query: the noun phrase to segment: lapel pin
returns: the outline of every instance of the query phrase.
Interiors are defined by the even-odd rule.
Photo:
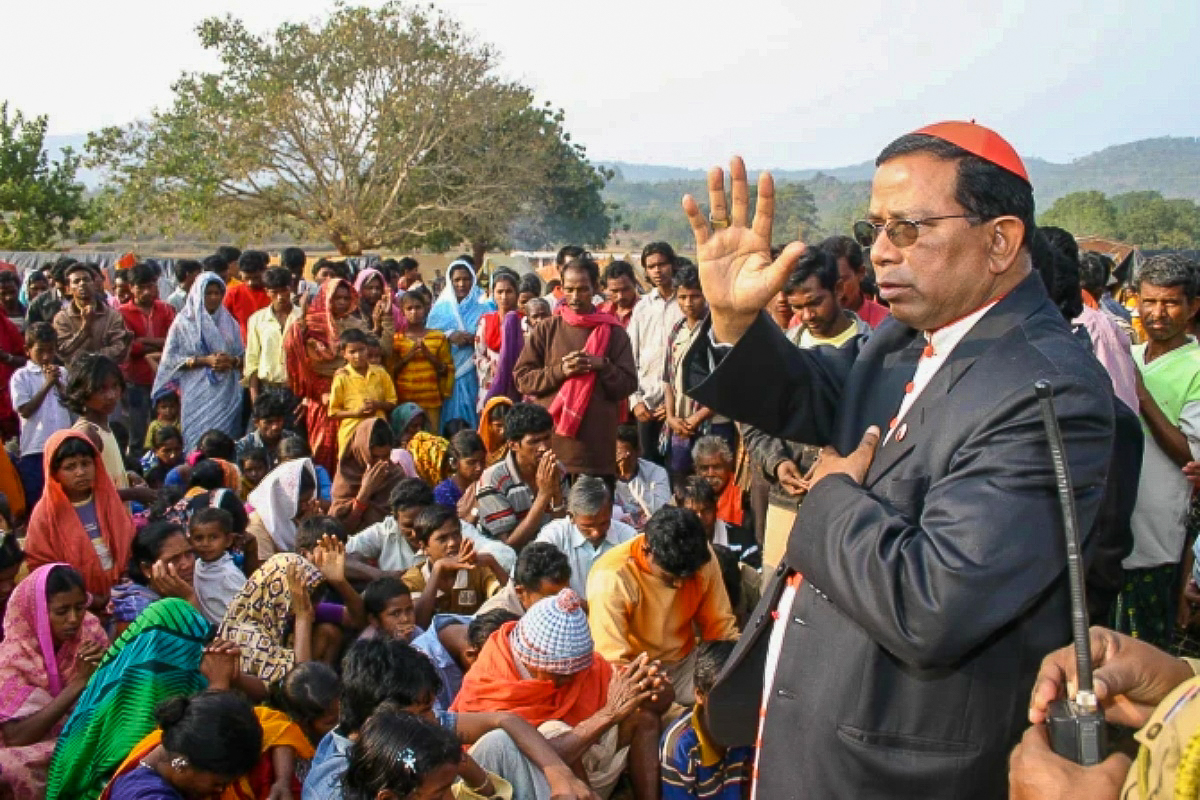
[[[906,436],[908,429],[907,423],[901,423],[901,425],[897,428],[895,436],[895,440],[898,442],[902,442]]]

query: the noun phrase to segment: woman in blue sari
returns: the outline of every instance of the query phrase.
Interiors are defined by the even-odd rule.
[[[202,435],[213,429],[221,430],[235,439],[240,438],[242,394],[241,379],[244,348],[238,323],[222,304],[225,292],[225,283],[213,272],[204,272],[195,279],[182,310],[170,328],[151,394],[156,399],[171,386],[177,385],[182,404],[181,418],[185,452],[195,449]]]
[[[428,327],[445,332],[450,343],[455,366],[455,381],[452,394],[444,403],[441,414],[441,433],[447,437],[464,428],[473,429],[477,427],[478,378],[474,361],[475,331],[483,314],[496,308],[476,284],[476,274],[467,261],[459,259],[449,266],[446,285],[431,311],[427,321]]]

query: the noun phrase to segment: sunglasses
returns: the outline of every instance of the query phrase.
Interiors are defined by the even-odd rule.
[[[897,247],[907,247],[913,245],[919,237],[920,227],[934,221],[953,219],[966,219],[981,222],[981,218],[975,215],[964,214],[929,217],[917,220],[901,219],[890,220],[884,223],[877,223],[866,220],[860,220],[854,223],[852,230],[855,239],[864,249],[874,245],[881,231],[885,233],[891,243]]]

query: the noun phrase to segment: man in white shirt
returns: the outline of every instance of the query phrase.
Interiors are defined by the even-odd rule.
[[[667,242],[651,242],[642,251],[641,264],[652,289],[639,300],[632,313],[627,328],[638,372],[638,388],[629,398],[630,407],[637,420],[642,453],[650,460],[662,464],[658,446],[659,436],[666,417],[663,377],[668,333],[684,316],[676,301],[673,279],[677,258],[673,249]]]
[[[595,477],[582,476],[576,480],[569,493],[567,502],[568,518],[554,521],[543,527],[535,541],[551,543],[565,554],[571,566],[570,587],[585,601],[587,580],[594,562],[607,551],[637,536],[637,531],[622,522],[612,520],[612,498],[603,480]]]
[[[639,436],[637,427],[631,424],[618,426],[616,446],[617,479],[615,486],[615,503],[633,522],[633,526],[640,531],[653,513],[669,503],[671,498],[669,476],[664,468],[641,457]]]

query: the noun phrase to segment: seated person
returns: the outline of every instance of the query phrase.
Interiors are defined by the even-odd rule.
[[[478,521],[478,510],[476,504],[476,495],[479,480],[484,470],[484,461],[487,454],[483,439],[475,431],[465,430],[452,436],[447,454],[447,462],[451,475],[434,488],[435,502],[456,509],[461,519],[475,525]]]
[[[707,640],[736,640],[738,631],[716,562],[699,517],[693,512],[669,506],[657,511],[648,522],[645,533],[609,551],[595,562],[588,579],[589,619],[598,654],[615,663],[627,663],[643,653],[663,664],[674,685],[677,702],[689,706],[693,704],[692,677],[694,666],[696,637]]]
[[[710,484],[716,497],[716,516],[726,527],[725,541],[721,541],[720,533],[715,534],[717,543],[729,545],[734,541],[742,549],[747,551],[752,542],[756,550],[742,558],[756,568],[761,566],[761,550],[757,549],[757,543],[752,512],[742,490],[734,479],[735,461],[728,443],[721,436],[709,435],[698,438],[692,448],[695,473]]]
[[[453,510],[435,505],[421,510],[414,521],[414,533],[423,550],[424,560],[404,573],[403,580],[418,597],[416,601],[417,625],[428,626],[434,613],[472,614],[508,580],[508,574],[490,554],[476,552],[472,541],[463,537],[461,522]]]
[[[0,697],[0,795],[22,798],[44,797],[47,769],[53,755],[59,730],[78,700],[109,645],[101,621],[86,611],[87,597],[82,576],[68,565],[50,564],[35,569],[13,591],[4,616],[4,638],[0,645],[0,685],[5,689]]]
[[[267,451],[257,448],[251,448],[239,454],[237,466],[241,474],[240,487],[237,492],[240,499],[246,501],[250,493],[255,489],[270,470]]]
[[[750,795],[755,763],[755,748],[749,747],[725,748],[716,742],[706,724],[705,699],[715,684],[718,675],[735,646],[733,641],[701,642],[697,649],[693,681],[696,704],[694,709],[679,719],[664,733],[660,749],[662,790],[662,800],[739,800]]]
[[[250,433],[235,443],[238,462],[251,450],[263,450],[267,456],[267,472],[275,468],[279,461],[279,446],[285,438],[299,438],[293,433],[284,429],[289,412],[287,397],[278,392],[260,392],[253,406],[253,428]]]
[[[517,403],[505,418],[505,436],[509,444],[509,452],[504,459],[484,471],[479,481],[477,496],[480,528],[485,535],[502,541],[517,550],[533,539],[545,524],[563,515],[567,490],[566,476],[559,466],[550,445],[554,423],[550,413],[540,406],[532,403]]]
[[[588,476],[579,476],[571,488],[567,500],[568,517],[548,523],[538,535],[537,541],[552,544],[567,556],[571,571],[571,588],[586,602],[587,578],[595,561],[614,547],[637,537],[637,531],[625,523],[612,520],[613,504],[608,488],[602,479]]]
[[[297,522],[319,511],[315,499],[317,484],[313,462],[306,458],[282,463],[263,478],[256,489],[248,495],[247,502],[255,509],[249,514],[246,533],[255,540],[255,553],[259,561],[264,562],[276,554],[296,552]]]
[[[415,609],[409,588],[401,579],[390,575],[386,575],[371,582],[364,590],[362,596],[368,625],[359,638],[391,638],[409,643],[421,632],[415,622]]]
[[[278,446],[279,464],[300,459],[311,459],[312,455],[311,448],[305,439],[296,436],[282,438]],[[312,462],[317,482],[317,498],[321,506],[322,513],[327,513],[332,501],[332,479],[325,467]]]
[[[295,667],[279,682],[273,686],[270,701],[270,706],[283,712],[299,728],[313,748],[337,725],[342,687],[341,677],[328,665],[318,662],[306,662]],[[310,762],[314,754],[310,752],[306,759]]]
[[[714,544],[712,548],[720,569],[722,579],[739,631],[744,631],[751,615],[761,598],[761,574],[752,568],[739,562],[736,554],[727,547]]]
[[[469,670],[476,659],[480,649],[489,636],[503,624],[516,618],[511,612],[500,609],[473,617],[449,614],[440,614],[435,616],[429,629],[419,634],[412,642],[413,647],[425,655],[438,673],[441,683],[433,706],[440,711],[448,709],[453,702],[461,686],[464,674]]]
[[[651,515],[671,501],[670,484],[667,471],[662,467],[641,457],[640,445],[637,427],[631,424],[625,424],[618,427],[616,437],[616,474],[615,500],[620,509],[632,520],[634,528],[641,530]]]
[[[507,711],[518,715],[539,729],[562,759],[574,767],[581,766],[592,789],[605,797],[629,764],[636,797],[657,797],[659,785],[657,750],[661,714],[671,701],[670,685],[643,654],[623,667],[613,667],[595,651],[585,612],[573,590],[565,589],[557,595],[537,602],[520,621],[506,623],[486,641],[450,710],[458,712]],[[535,770],[525,778],[521,770],[511,767],[504,773],[521,797],[549,797]],[[471,753],[484,764],[496,756],[480,744]],[[517,787],[537,787],[532,793]],[[512,757],[506,763],[519,764],[520,760]]]
[[[419,511],[434,504],[434,493],[420,478],[404,478],[397,483],[388,499],[391,513],[388,517],[351,536],[346,543],[347,555],[351,560],[361,562],[360,569],[370,577],[377,578],[389,574],[402,573],[418,563],[417,552],[421,549],[413,531],[413,525]]]
[[[750,572],[756,572],[761,566],[762,553],[752,529],[728,526],[717,514],[717,497],[710,482],[698,476],[691,476],[684,481],[678,490],[677,505],[696,513],[701,518],[709,543],[727,547]]]
[[[371,418],[359,423],[339,459],[332,492],[333,500],[329,513],[341,521],[349,533],[356,533],[390,516],[388,500],[395,485],[407,475],[390,461],[394,437],[386,421],[379,418]]]
[[[556,595],[569,584],[571,577],[571,566],[566,556],[554,545],[543,542],[532,542],[521,551],[512,578],[506,586],[481,606],[478,613],[482,614],[495,609],[507,610],[519,618],[535,603],[543,598]]]
[[[196,558],[185,527],[168,519],[148,524],[134,536],[127,572],[127,578],[113,587],[109,608],[114,638],[119,635],[151,604],[164,597],[175,597],[186,601],[194,607],[199,608],[193,585]]]
[[[229,605],[245,585],[247,578],[242,568],[237,565],[231,552],[234,536],[234,517],[223,508],[203,508],[193,514],[189,523],[189,538],[196,557],[193,575],[193,585],[198,608],[211,623],[219,625],[224,618]]]

